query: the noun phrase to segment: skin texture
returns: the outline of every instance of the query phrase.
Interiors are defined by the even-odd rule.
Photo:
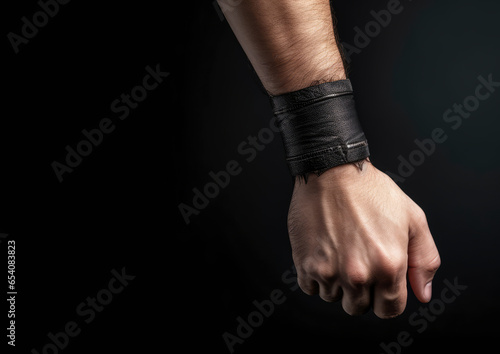
[[[306,183],[296,178],[288,216],[288,228],[294,262],[297,269],[299,285],[304,292],[311,295],[317,294],[327,302],[340,301],[347,314],[360,315],[373,308],[374,313],[381,318],[391,318],[403,313],[407,299],[407,276],[414,293],[421,303],[430,301],[432,289],[431,281],[441,262],[424,213],[388,176],[367,161],[361,164],[351,164],[334,167],[317,176],[311,173]],[[225,15],[238,40],[270,96],[301,89],[315,84],[345,79],[345,70],[335,36],[329,0],[243,0],[236,2],[229,0],[219,0],[222,8],[226,8]]]
[[[224,14],[238,40],[241,45],[267,91],[272,95],[298,90],[316,83],[335,81],[347,78],[343,63],[336,41],[329,2],[321,0],[279,0],[275,1],[263,0],[218,0],[221,7],[226,10]]]
[[[288,227],[294,262],[297,268],[299,285],[304,292],[311,295],[319,293],[320,297],[328,302],[341,300],[344,310],[351,315],[363,314],[372,307],[375,314],[382,318],[390,318],[401,314],[406,306],[407,293],[406,273],[412,288],[419,301],[428,302],[431,297],[430,288],[426,286],[432,279],[440,264],[440,258],[428,227],[424,212],[387,176],[367,161],[361,170],[352,164],[335,167],[318,177],[314,175],[310,176],[307,184],[296,181],[288,215]]]

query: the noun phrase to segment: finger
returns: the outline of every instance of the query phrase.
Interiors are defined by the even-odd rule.
[[[404,276],[401,280],[391,285],[380,283],[376,285],[374,291],[373,310],[376,316],[383,319],[393,318],[400,315],[405,309],[407,301],[407,292],[406,279]]]
[[[299,275],[297,279],[299,287],[303,290],[302,291],[308,295],[315,295],[319,293],[319,284],[314,280],[306,276],[302,277],[300,276]]]
[[[410,226],[410,235],[408,249],[408,275],[409,281],[415,295],[419,301],[425,303],[431,301],[432,291],[432,281],[437,270],[441,263],[440,256],[430,231],[423,211],[419,210],[413,220]]]
[[[336,302],[342,299],[343,292],[341,287],[337,284],[331,285],[321,284],[320,287],[319,294],[322,299],[327,302]]]
[[[370,287],[366,284],[359,286],[344,286],[342,289],[343,293],[342,298],[342,306],[345,312],[352,316],[361,315],[365,313],[369,310],[370,306]]]
[[[338,274],[335,269],[335,266],[328,262],[316,263],[314,274],[313,272],[312,278],[318,282],[319,286],[319,294],[322,299],[327,302],[334,302],[340,300],[342,295],[340,286],[339,282],[339,278]]]

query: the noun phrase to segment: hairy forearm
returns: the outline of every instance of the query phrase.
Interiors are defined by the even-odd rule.
[[[227,19],[234,33],[267,91],[272,95],[276,95],[301,89],[316,84],[345,79],[346,75],[342,59],[336,41],[329,0],[244,0],[225,14]],[[222,3],[229,0],[217,0]]]
[[[345,311],[350,314],[362,314],[372,307],[375,314],[382,318],[391,318],[403,312],[407,299],[407,277],[417,298],[423,302],[430,302],[433,276],[440,264],[439,254],[433,240],[423,211],[386,175],[370,164],[358,169],[346,162],[358,162],[369,154],[366,138],[357,119],[350,82],[347,78],[336,40],[329,0],[239,0],[238,4],[225,13],[231,27],[267,91],[272,95],[281,95],[271,99],[274,114],[280,126],[290,169],[292,175],[310,177],[308,183],[295,183],[288,218],[288,228],[299,287],[308,294],[318,294],[326,301],[341,301]],[[313,173],[325,173],[319,178]],[[221,3],[233,0],[217,0]]]

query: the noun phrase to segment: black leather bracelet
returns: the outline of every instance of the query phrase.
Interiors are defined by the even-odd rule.
[[[350,79],[320,84],[277,96],[271,97],[271,103],[284,143],[287,163],[292,176],[302,176],[307,179],[308,174],[313,172],[319,175],[326,170],[339,165],[360,161],[366,158],[370,155],[367,141],[357,116]]]

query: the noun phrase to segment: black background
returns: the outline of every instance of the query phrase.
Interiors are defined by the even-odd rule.
[[[150,2],[72,2],[60,6],[59,13],[15,54],[6,34],[20,33],[23,15],[29,18],[40,9],[35,1],[18,2],[3,12],[4,85],[0,137],[0,230],[17,244],[17,352],[40,351],[49,340],[46,334],[61,332],[68,321],[77,321],[82,331],[62,352],[71,353],[170,350],[229,353],[222,336],[224,332],[236,333],[238,315],[246,318],[255,308],[252,302],[266,300],[273,289],[281,289],[287,298],[244,343],[235,345],[235,353],[308,352],[382,353],[380,344],[395,341],[400,331],[409,331],[414,341],[402,353],[434,353],[485,348],[498,331],[498,211],[500,167],[498,163],[500,92],[495,92],[455,130],[443,118],[443,112],[473,95],[480,75],[500,81],[499,1],[402,1],[403,9],[360,53],[351,55],[350,76],[355,90],[359,115],[370,143],[373,163],[381,170],[397,173],[400,155],[406,158],[417,148],[413,140],[429,138],[434,128],[442,128],[449,137],[399,186],[424,209],[443,261],[434,281],[434,298],[439,298],[446,279],[468,286],[421,334],[408,320],[421,306],[410,291],[407,309],[398,319],[382,321],[370,313],[359,318],[346,315],[339,304],[329,304],[291,289],[280,278],[293,265],[286,227],[286,215],[292,188],[278,134],[250,163],[236,148],[270,124],[270,106],[226,21],[222,20],[211,1],[166,3]],[[82,138],[81,129],[94,129],[105,116],[116,122],[116,129],[60,183],[50,164],[64,161],[66,144],[74,147]],[[202,189],[211,179],[208,172],[223,170],[231,159],[239,163],[242,170],[187,226],[178,208],[182,202],[192,206],[193,188]],[[146,67],[158,65],[171,74],[122,122],[110,109],[110,103],[142,82]],[[88,325],[74,312],[78,305],[108,285],[112,269],[123,269],[136,278]],[[387,1],[334,2],[342,42],[354,44],[355,28],[374,20],[369,11],[386,9]],[[0,246],[6,260],[5,239]]]

